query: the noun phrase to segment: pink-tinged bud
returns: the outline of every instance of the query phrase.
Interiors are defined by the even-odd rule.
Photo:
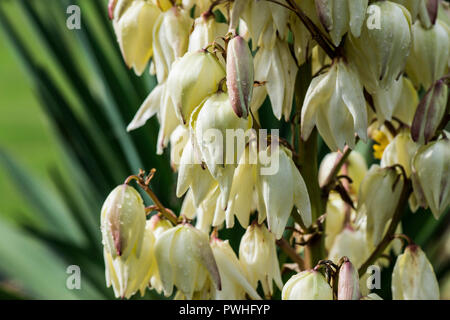
[[[436,82],[428,91],[420,102],[413,121],[411,129],[411,134],[413,141],[423,144],[427,144],[434,136],[446,112],[447,101],[448,97],[448,89],[445,80],[441,79]]]
[[[360,300],[361,296],[359,285],[359,278],[358,273],[351,262],[347,258],[341,267],[339,272],[338,289],[338,300]]]
[[[109,0],[108,7],[108,15],[110,20],[113,20],[114,16],[114,10],[117,3],[117,0]]]
[[[231,104],[232,107],[237,116],[247,119],[253,90],[254,76],[253,57],[246,41],[241,36],[237,36],[229,41],[227,52],[227,63],[226,67],[227,75],[227,86]]]

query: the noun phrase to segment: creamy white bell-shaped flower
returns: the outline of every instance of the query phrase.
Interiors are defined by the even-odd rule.
[[[278,161],[278,165],[277,170],[268,174],[261,174],[260,179],[263,200],[265,205],[269,230],[275,235],[276,239],[281,238],[294,205],[302,218],[303,222],[306,226],[310,226],[312,222],[311,210],[311,206],[306,185],[299,171],[292,160],[291,152],[281,146],[274,147],[270,146],[265,150],[260,151],[259,155],[261,167],[265,168],[273,166],[274,161]]]
[[[178,2],[180,2],[185,10],[190,11],[194,8],[194,15],[197,16],[206,11],[207,11],[212,2],[211,0],[182,0]]]
[[[338,289],[337,296],[338,300],[360,300],[361,296],[358,271],[353,265],[348,257],[342,265],[339,270],[338,281]]]
[[[282,292],[282,300],[333,300],[333,291],[331,287],[327,282],[323,274],[317,271],[311,270],[307,270],[302,272],[301,272],[296,275],[292,276],[284,286]]]
[[[438,282],[432,266],[425,254],[419,246],[415,245],[410,245],[405,248],[404,253],[397,257],[397,260],[392,275],[392,284],[391,284],[393,299],[396,300],[439,300],[440,295]]]
[[[261,283],[265,295],[269,297],[273,295],[273,281],[281,291],[283,286],[276,248],[274,235],[270,232],[268,230],[264,224],[260,225],[254,223],[249,226],[241,239],[239,250],[239,258],[245,270],[249,280],[253,287],[257,287],[258,281]]]
[[[332,246],[330,250],[328,255],[329,259],[336,263],[339,263],[340,259],[345,256],[348,257],[355,267],[358,268],[363,264],[370,255],[370,247],[367,242],[365,230],[360,228],[356,229],[350,226],[346,226],[335,238]]]
[[[419,205],[426,208],[429,207],[436,219],[447,209],[450,203],[450,140],[446,137],[419,148],[412,161],[412,178],[414,193]]]
[[[369,93],[374,94],[380,89],[387,90],[400,75],[403,72],[412,42],[411,19],[411,15],[405,7],[390,1],[381,1],[371,4],[367,10],[373,14],[368,14],[359,37],[355,37],[350,32],[345,42],[345,50],[349,63],[356,65],[362,83]]]
[[[194,292],[200,290],[204,285],[208,278],[212,280],[217,289],[221,289],[221,284],[219,272],[210,246],[207,234],[188,224],[182,224],[167,230],[160,235],[156,242],[155,249],[155,255],[165,295],[169,297],[172,293],[174,284],[188,299],[192,299]]]
[[[261,47],[256,54],[254,58],[255,69],[255,80],[262,82],[266,82],[263,87],[255,88],[255,95],[260,91],[266,91],[269,96],[274,114],[277,119],[281,119],[282,115],[287,122],[291,114],[294,91],[295,81],[298,69],[294,59],[292,56],[287,42],[276,38],[274,47]],[[261,107],[257,105],[252,108],[254,110]],[[260,99],[261,104],[264,100]]]
[[[208,169],[202,166],[202,162],[194,151],[194,140],[189,139],[182,153],[178,170],[178,176],[176,192],[177,197],[181,197],[191,188],[194,204],[195,208],[205,199],[217,183],[213,178]]]
[[[448,69],[447,67],[450,51],[450,30],[446,24],[438,20],[436,24],[429,29],[424,28],[418,20],[412,27],[414,40],[410,55],[407,60],[406,71],[409,77],[417,87],[423,86],[427,90],[437,80],[444,76]]]
[[[372,165],[361,184],[358,197],[358,205],[357,209],[360,216],[363,215],[367,217],[367,223],[366,230],[368,243],[371,245],[377,245],[381,240],[385,231],[386,224],[391,220],[398,205],[404,186],[405,182],[399,170],[395,167],[381,168],[377,165]]]
[[[412,141],[411,136],[409,130],[403,130],[395,136],[394,140],[390,142],[384,151],[380,164],[381,167],[389,167],[394,165],[399,164],[403,167],[408,178],[411,174],[411,163],[412,159],[416,152],[419,147],[419,145]]]
[[[139,253],[136,246],[127,257],[119,256],[113,257],[105,246],[104,250],[105,272],[107,287],[113,287],[116,298],[126,298],[128,299],[138,291],[143,296],[152,276],[155,272],[156,263],[154,255],[154,249],[155,239],[148,220],[145,226],[145,229]]]
[[[236,165],[244,149],[246,139],[248,140],[247,130],[252,127],[252,118],[244,119],[237,116],[232,109],[228,94],[221,92],[212,95],[206,100],[197,113],[193,113],[191,124],[194,129],[194,136],[203,160],[214,179],[218,182],[222,192],[222,205],[225,210],[231,189],[232,181]]]
[[[156,241],[161,235],[165,231],[173,227],[172,223],[169,220],[161,218],[159,215],[154,215],[147,221],[146,228],[150,228]],[[149,286],[156,291],[161,294],[163,290],[163,287],[157,264],[155,259],[155,263],[152,265],[151,276],[149,282]]]
[[[214,55],[206,51],[188,52],[181,58],[174,62],[167,81],[169,95],[173,102],[177,116],[181,123],[186,125],[190,121],[190,116],[194,109],[201,104],[203,100],[212,94],[218,91],[219,82],[226,76],[224,67]]]
[[[256,209],[258,209],[258,222],[261,223],[265,220],[265,206],[262,202],[262,198],[259,181],[259,170],[257,146],[256,140],[250,138],[250,141],[242,154],[234,174],[232,185],[226,211],[226,222],[227,228],[232,228],[234,225],[234,216],[236,216],[242,227],[247,228],[251,213]]]
[[[118,186],[109,194],[102,207],[101,212],[101,221],[102,241],[108,253],[114,258],[120,255],[123,259],[127,259],[131,252],[135,249],[135,254],[139,257],[140,252],[144,235],[146,216],[144,204],[140,194],[132,187],[126,184]]]
[[[244,300],[246,292],[250,297],[252,299],[257,300],[261,299],[255,289],[256,286],[252,286],[250,282],[247,280],[245,271],[230,245],[228,240],[224,241],[213,237],[211,240],[211,246],[218,268],[222,282],[222,287],[220,291],[215,288],[212,288],[212,298],[216,300]]]
[[[214,41],[216,40],[221,44],[218,38],[226,36],[228,25],[220,22],[217,22],[213,14],[203,14],[195,20],[193,30],[189,37],[189,41],[188,52],[194,52],[203,49]]]
[[[344,61],[340,59],[334,62],[330,69],[327,73],[320,75],[313,79],[308,89],[302,109],[301,120],[301,128],[303,140],[307,140],[315,125],[328,146],[332,151],[343,150],[346,143],[352,149],[355,144],[355,131],[362,140],[367,140],[367,116],[366,105],[363,93],[363,88],[354,70]]]
[[[119,0],[114,8],[113,15],[113,26],[125,63],[129,68],[133,68],[136,75],[140,76],[144,71],[153,53],[152,42],[153,38],[151,30],[162,11],[151,1],[137,0]]]
[[[179,8],[181,7],[174,6],[160,15],[157,20],[153,29],[153,57],[156,70],[156,75],[159,83],[164,82],[167,78],[173,63],[176,59],[183,56],[188,49],[189,35],[190,30],[193,24],[193,20],[190,18],[189,11]]]
[[[368,5],[368,0],[345,0],[341,1],[327,0],[317,0],[315,1],[317,13],[322,24],[331,37],[333,44],[337,47],[341,42],[343,36],[350,30],[355,37],[359,37],[361,33],[361,29],[364,22]]]

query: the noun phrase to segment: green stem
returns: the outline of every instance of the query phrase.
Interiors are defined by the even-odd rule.
[[[311,203],[312,217],[313,222],[317,220],[324,212],[326,201],[323,197],[318,181],[318,161],[317,157],[318,151],[318,133],[315,128],[307,141],[302,141],[300,133],[300,126],[298,126],[298,139],[297,156],[295,161],[306,184]],[[295,100],[297,113],[300,113],[307,90],[312,79],[311,63],[307,62],[306,64],[300,67],[296,81],[295,88]],[[305,247],[305,264],[306,268],[311,268],[319,261],[325,257],[324,236],[319,236]]]

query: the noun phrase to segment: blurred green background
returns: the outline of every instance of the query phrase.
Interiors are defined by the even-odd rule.
[[[95,299],[112,298],[112,290],[105,288],[104,272],[99,229],[99,215],[101,204],[110,190],[139,168],[159,169],[152,185],[162,201],[172,208],[178,209],[180,205],[174,194],[174,175],[170,170],[167,152],[162,156],[155,156],[155,144],[158,127],[154,118],[143,128],[127,135],[124,128],[156,82],[148,73],[139,78],[125,68],[106,14],[106,0],[0,0],[0,282],[0,298],[77,299]],[[449,263],[450,247],[448,212],[438,221],[434,220],[429,212],[422,210],[415,214],[407,213],[403,222],[405,232],[422,245],[432,261],[441,283],[443,298],[450,299]],[[72,264],[80,265],[82,272],[82,290],[69,290],[66,286],[66,267]],[[66,9],[71,3],[81,6],[82,20],[81,30],[68,30],[66,26]],[[262,110],[265,115],[261,120],[265,128],[279,127],[266,103]],[[383,275],[382,297],[389,298],[389,268]],[[231,236],[234,247],[243,229],[222,232],[225,237]],[[361,145],[357,147],[371,160],[370,146]],[[157,298],[152,292],[148,292],[145,298]],[[320,158],[328,151],[322,145]],[[286,131],[287,125],[283,124],[280,129]]]

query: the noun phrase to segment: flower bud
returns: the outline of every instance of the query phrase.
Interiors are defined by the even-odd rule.
[[[385,168],[381,168],[377,165],[372,165],[362,183],[359,191],[358,210],[359,215],[365,215],[367,218],[367,239],[370,244],[377,245],[381,240],[385,231],[385,226],[393,216],[399,202],[404,186],[404,180],[396,167]]]
[[[450,30],[443,22],[439,21],[430,29],[425,29],[420,22],[417,21],[412,28],[414,40],[410,55],[407,61],[406,68],[406,72],[417,88],[422,85],[426,91],[434,82],[446,74],[450,50],[450,40],[449,36]]]
[[[447,209],[450,203],[450,140],[446,137],[437,141],[421,147],[418,150],[412,161],[412,179],[414,192],[417,202],[424,208],[429,207],[436,219]]]
[[[250,117],[246,120],[238,117],[233,111],[228,94],[224,93],[212,94],[205,102],[197,114],[193,115],[192,122],[192,126],[194,129],[194,135],[202,157],[209,171],[213,177],[219,184],[222,194],[222,206],[224,210],[227,204],[235,169],[235,165],[243,152],[242,148],[236,148],[235,137],[240,136],[244,139],[247,138],[245,132],[252,127],[252,118]]]
[[[331,286],[327,282],[324,276],[320,272],[312,270],[309,270],[298,273],[297,275],[292,276],[284,286],[282,292],[282,300],[333,300],[333,292]]]
[[[410,135],[409,130],[403,130],[396,135],[393,141],[389,143],[383,153],[380,165],[382,167],[387,167],[399,164],[403,167],[408,178],[411,174],[411,162],[414,155],[419,146],[413,142]]]
[[[107,252],[111,254],[113,259],[120,255],[125,261],[134,249],[138,258],[144,235],[146,216],[145,209],[141,195],[132,187],[124,184],[117,187],[109,194],[102,207],[101,212],[101,227],[103,243]]]
[[[220,290],[221,286],[221,282],[219,272],[209,243],[207,234],[187,224],[179,225],[166,231],[160,235],[156,242],[155,250],[155,254],[165,295],[168,296],[172,295],[174,285],[185,295],[187,299],[191,299],[194,292],[200,290],[204,285],[208,277],[212,280],[215,286]]]
[[[417,108],[412,125],[411,130],[412,139],[420,144],[427,144],[433,138],[447,111],[448,89],[445,80],[441,79],[434,83],[421,100]]]
[[[361,296],[359,285],[359,278],[358,271],[348,259],[342,265],[339,270],[338,287],[338,291],[337,296],[338,300],[360,300]]]
[[[339,263],[340,259],[345,256],[349,258],[350,261],[352,261],[354,266],[358,269],[366,260],[370,254],[369,246],[367,242],[365,230],[361,228],[356,230],[349,226],[347,226],[337,235],[331,248],[329,252],[329,259],[335,262],[335,263]]]
[[[247,120],[252,95],[254,79],[253,60],[252,54],[246,41],[241,36],[236,36],[228,42],[227,53],[227,62],[226,66],[227,72],[227,83],[228,93],[230,98],[231,106],[238,117],[242,117]]]
[[[113,18],[113,24],[115,33],[124,59],[126,64],[129,68],[133,68],[136,75],[140,76],[144,71],[153,53],[152,44],[153,37],[151,31],[157,19],[161,12],[157,6],[150,1],[138,0],[131,1],[129,0],[119,0],[114,9]]]
[[[320,75],[313,79],[307,92],[302,110],[301,119],[302,140],[307,140],[316,125],[321,135],[330,149],[334,151],[343,150],[347,143],[351,149],[355,144],[355,130],[362,140],[367,140],[367,118],[366,105],[363,93],[363,88],[356,74],[349,65],[342,60],[338,60],[333,64],[331,68],[327,73]]]
[[[436,0],[422,0],[419,6],[419,16],[420,20],[424,27],[429,28],[427,29],[432,28],[432,27],[436,22],[438,12],[439,4],[442,1]]]
[[[411,26],[411,17],[408,11],[402,6],[389,1],[380,1],[369,6],[369,12],[375,12],[369,16],[363,25],[360,37],[356,37],[351,34],[349,34],[346,40],[345,47],[349,63],[354,63],[358,70],[362,82],[365,88],[372,94],[381,89],[387,90],[401,74],[404,68],[410,49],[412,41]]]
[[[392,294],[394,300],[439,300],[439,286],[432,266],[425,254],[418,245],[411,245],[406,247],[404,253],[398,256],[392,275]]]
[[[225,36],[227,32],[227,24],[223,23],[216,22],[214,15],[202,15],[194,21],[194,28],[189,38],[189,43],[188,52],[193,52],[198,51],[204,48],[215,41],[218,37]]]
[[[258,281],[260,281],[265,295],[270,297],[273,293],[273,280],[280,290],[282,290],[283,286],[277,254],[274,235],[268,231],[264,224],[260,225],[254,223],[248,227],[240,242],[239,253],[239,258],[244,268],[253,287],[257,287]]]
[[[150,225],[150,221],[148,221],[145,226],[142,242],[142,245],[139,252],[135,247],[128,257],[120,256],[113,257],[105,246],[104,250],[105,272],[107,287],[113,286],[114,291],[116,298],[126,298],[128,299],[139,290],[142,296],[144,295],[146,287],[148,286],[151,276],[154,274],[156,265],[154,254],[154,246],[155,240]]]
[[[278,170],[272,174],[262,175],[260,176],[261,189],[266,211],[269,230],[275,235],[276,239],[281,238],[294,205],[296,206],[298,212],[302,218],[304,224],[308,227],[312,224],[311,206],[306,185],[299,171],[292,160],[290,151],[280,146],[273,148],[270,145],[267,149],[260,152],[260,161],[263,167],[268,165],[268,158],[270,161],[270,166],[273,166],[273,161],[278,160]]]
[[[175,6],[160,15],[153,29],[153,37],[154,61],[158,83],[161,83],[165,81],[171,69],[172,63],[178,58],[183,56],[188,49],[189,35],[193,22],[188,11]]]
[[[199,51],[185,54],[182,58],[174,62],[167,81],[168,93],[173,102],[178,119],[184,124],[188,123],[192,112],[196,107],[200,105],[202,101],[210,95],[217,92],[219,83],[226,75],[223,67],[214,55],[206,51]]]
[[[253,299],[258,300],[262,300],[254,288],[257,286],[252,286],[247,279],[245,275],[245,271],[229,243],[228,240],[223,241],[214,237],[211,241],[211,246],[218,268],[222,282],[222,289],[218,290],[214,288],[212,289],[213,293],[212,295],[214,300],[245,300],[245,292]]]
[[[329,0],[316,0],[315,2],[317,14],[318,14],[320,21],[323,26],[330,35],[334,45],[337,47],[341,42],[342,37],[350,30],[355,37],[359,37],[361,33],[361,29],[364,22],[368,4],[368,0],[356,0],[358,1],[350,0],[339,1]]]

